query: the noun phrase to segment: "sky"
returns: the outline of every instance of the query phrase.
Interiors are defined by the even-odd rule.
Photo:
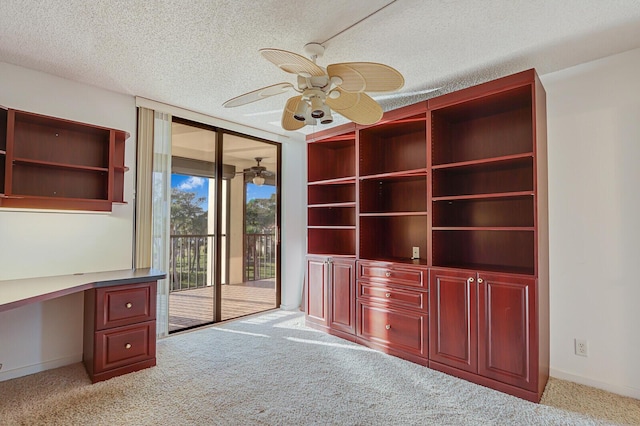
[[[171,188],[178,188],[184,191],[196,193],[196,197],[208,197],[209,178],[190,176],[175,174],[171,174]],[[273,193],[275,193],[275,186],[265,185],[259,186],[249,183],[247,186],[247,202],[254,199],[270,198]],[[208,206],[205,202],[202,206],[204,210],[208,210]]]

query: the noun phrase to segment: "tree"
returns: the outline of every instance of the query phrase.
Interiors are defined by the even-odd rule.
[[[275,228],[276,210],[276,203],[275,192],[269,199],[253,199],[248,202],[246,206],[246,234],[259,233],[273,233]]]
[[[202,235],[207,234],[207,213],[200,205],[206,201],[206,197],[197,197],[196,193],[181,190],[177,188],[172,188],[171,197],[171,220],[172,234],[197,234]]]

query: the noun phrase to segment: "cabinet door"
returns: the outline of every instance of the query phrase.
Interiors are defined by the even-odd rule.
[[[535,319],[535,279],[526,277],[501,276],[501,275],[480,273],[478,277],[479,321],[478,373],[482,375],[502,382],[537,391],[537,371],[531,371],[532,366],[537,365],[537,345]]]
[[[477,372],[477,320],[476,297],[476,278],[475,273],[462,271],[431,269],[430,274],[430,311],[429,356],[430,360],[466,371]]]
[[[327,300],[329,279],[328,270],[328,258],[324,257],[307,257],[307,270],[306,285],[307,287],[305,305],[305,310],[308,321],[324,326],[328,325],[328,307]]]
[[[355,303],[354,299],[355,289],[355,279],[354,275],[355,271],[355,259],[334,259],[330,267],[330,288],[329,325],[331,328],[351,334],[355,334]]]

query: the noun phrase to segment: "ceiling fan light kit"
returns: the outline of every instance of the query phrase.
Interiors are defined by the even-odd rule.
[[[317,43],[310,43],[304,46],[304,50],[311,60],[292,52],[276,49],[260,49],[262,56],[286,72],[297,75],[297,87],[290,83],[279,83],[246,93],[225,102],[223,107],[236,107],[270,97],[292,89],[301,94],[290,98],[285,105],[281,122],[283,129],[293,131],[300,129],[306,125],[327,124],[333,123],[332,109],[354,123],[366,125],[374,124],[382,118],[383,112],[382,107],[365,92],[388,92],[400,89],[404,84],[404,78],[398,71],[387,65],[369,62],[356,62],[332,64],[325,69],[316,64],[315,60],[324,54],[324,47]]]

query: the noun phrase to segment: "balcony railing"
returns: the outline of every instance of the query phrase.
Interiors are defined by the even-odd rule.
[[[275,240],[275,234],[245,234],[244,276],[244,282],[275,278],[276,247]]]
[[[212,285],[212,272],[208,270],[213,266],[215,260],[214,255],[214,234],[203,234],[201,235],[170,235],[170,265],[169,265],[170,292],[200,288]],[[266,279],[275,277],[275,259],[276,255],[275,234],[245,234],[244,239],[243,282]],[[224,245],[226,236],[223,236],[222,244]]]

